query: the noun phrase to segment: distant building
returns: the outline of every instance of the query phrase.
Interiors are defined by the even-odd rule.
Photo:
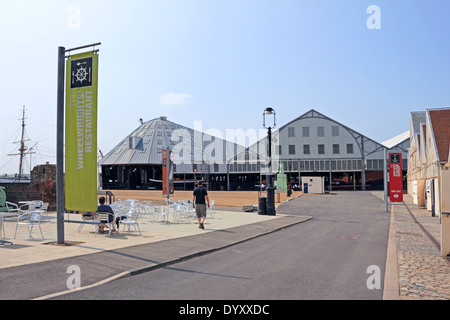
[[[424,146],[424,142],[423,138],[426,132],[426,115],[426,111],[422,111],[418,112],[410,112],[410,143],[408,159],[407,186],[408,193],[413,199],[414,203],[424,207],[424,192],[425,184],[420,184],[418,181],[425,179],[425,175],[422,176],[422,171],[421,167],[423,163],[426,163],[425,153],[425,149],[420,146]]]
[[[210,188],[227,190],[227,158],[231,157],[245,149],[244,147],[209,134],[205,133],[168,121],[166,117],[161,117],[145,122],[141,120],[141,125],[102,158],[99,162],[101,169],[101,186],[105,189],[161,189],[162,183],[162,153],[164,148],[172,151],[174,166],[174,183],[175,189],[192,189],[195,181],[204,180]]]
[[[161,188],[162,172],[162,150],[167,148],[173,152],[175,189],[192,189],[194,181],[201,179],[207,182],[209,190],[255,190],[262,184],[266,184],[267,138],[263,129],[264,135],[248,148],[214,135],[205,133],[168,121],[166,117],[160,117],[146,122],[142,121],[140,126],[103,157],[99,162],[101,169],[101,184],[104,189],[136,189]],[[311,110],[274,131],[272,138],[273,176],[277,173],[281,162],[284,166],[284,170],[290,183],[299,184],[302,175],[325,177],[327,189],[339,190],[383,189],[384,150],[402,153],[404,174],[406,178],[409,141],[410,137],[408,133],[404,133],[383,143],[379,143],[336,121],[315,110]],[[237,141],[244,141],[241,136]],[[249,133],[241,132],[244,136]]]
[[[441,224],[440,244],[441,250],[441,255],[445,256],[450,254],[450,108],[441,108],[437,109],[428,109],[423,112],[410,112],[411,142],[409,150],[408,167],[408,192],[413,198],[415,203],[420,207],[426,208],[430,212],[432,216],[439,216]]]
[[[280,163],[284,165],[284,170],[288,177],[289,182],[294,185],[299,183],[299,177],[304,175],[325,177],[326,189],[339,190],[383,189],[384,151],[403,153],[403,170],[406,179],[409,138],[409,132],[403,133],[383,143],[379,143],[315,110],[311,110],[281,127],[273,133],[272,146],[273,167],[275,174]],[[244,175],[249,173],[258,173],[258,165],[254,171],[252,164],[266,158],[267,154],[266,147],[267,137],[251,146],[241,154],[230,160],[230,173]],[[261,174],[261,179],[265,183],[264,170]]]
[[[448,169],[449,154],[450,136],[450,108],[442,108],[438,109],[428,109],[423,112],[410,112],[411,142],[409,150],[408,167],[408,192],[413,198],[415,203],[420,207],[425,207],[435,215],[440,214],[442,205],[443,198],[448,197],[450,190],[444,190],[444,186],[447,184],[446,177]]]

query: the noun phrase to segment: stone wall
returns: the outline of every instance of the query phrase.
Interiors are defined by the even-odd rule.
[[[35,166],[30,175],[30,182],[12,183],[0,183],[1,186],[5,187],[6,196],[7,201],[18,204],[21,201],[40,200],[44,202],[48,202],[49,206],[48,210],[51,211],[56,210],[56,165],[52,165],[48,164]]]

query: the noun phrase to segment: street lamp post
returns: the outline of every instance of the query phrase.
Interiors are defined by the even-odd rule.
[[[266,187],[267,193],[267,215],[276,215],[275,202],[275,189],[273,185],[272,172],[272,143],[271,130],[275,127],[276,123],[275,115],[275,111],[272,107],[268,107],[264,110],[263,117],[263,124],[264,128],[268,129],[268,170],[266,178],[267,188]],[[266,124],[266,116],[273,116],[273,124]]]

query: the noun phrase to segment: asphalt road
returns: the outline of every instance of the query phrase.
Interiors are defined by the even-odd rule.
[[[389,229],[389,214],[384,212],[384,203],[369,192],[342,192],[329,195],[305,195],[278,208],[278,214],[295,214],[313,216],[311,220],[284,229],[210,254],[134,276],[116,280],[103,285],[58,297],[55,299],[146,299],[191,300],[213,299],[228,300],[278,300],[319,300],[334,299],[357,300],[366,299],[375,300],[382,299],[384,272]],[[375,288],[369,289],[367,280]]]

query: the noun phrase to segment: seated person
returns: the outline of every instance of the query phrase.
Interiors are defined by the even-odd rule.
[[[98,212],[107,212],[112,214],[110,215],[108,215],[108,222],[111,223],[112,228],[111,231],[116,231],[116,229],[114,226],[114,213],[112,209],[109,205],[105,205],[105,201],[106,201],[105,197],[100,197],[99,200],[100,205],[98,206],[97,211]],[[105,226],[104,224],[100,224],[99,227],[99,232],[104,232],[104,228]],[[106,221],[101,221],[101,222],[106,224]]]

